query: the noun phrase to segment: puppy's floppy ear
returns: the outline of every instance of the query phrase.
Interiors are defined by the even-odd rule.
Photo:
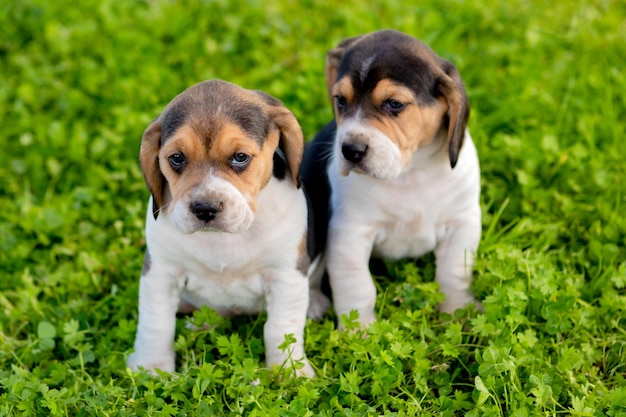
[[[325,66],[325,75],[328,95],[332,100],[332,88],[337,80],[337,75],[340,63],[344,53],[351,45],[363,37],[364,35],[348,38],[347,38],[340,42],[337,47],[332,49],[327,52]]]
[[[454,65],[447,61],[441,60],[441,67],[443,72],[438,79],[438,89],[448,103],[448,113],[447,117],[448,121],[448,140],[450,165],[453,169],[457,162],[459,153],[462,146],[469,115],[469,103],[464,85],[457,70]]]
[[[264,92],[257,90],[252,91],[260,96],[268,106],[268,112],[272,121],[280,131],[279,147],[285,155],[287,163],[294,183],[299,189],[300,185],[299,170],[303,155],[304,145],[304,140],[302,130],[294,114],[290,111],[277,99]]]
[[[140,165],[147,185],[153,197],[153,215],[156,220],[159,210],[163,203],[165,182],[165,178],[162,173],[159,166],[158,156],[161,144],[161,133],[162,127],[161,116],[152,122],[143,133],[140,151]]]
[[[287,163],[294,183],[299,189],[300,185],[299,170],[303,155],[304,146],[304,142],[302,130],[293,113],[282,105],[280,106],[274,106],[270,108],[270,114],[273,121],[280,131],[280,138],[279,147],[283,152],[287,160]]]

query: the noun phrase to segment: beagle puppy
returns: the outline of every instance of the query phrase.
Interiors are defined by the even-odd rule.
[[[297,372],[311,377],[315,374],[304,353],[303,338],[310,291],[316,294],[310,309],[318,317],[330,303],[318,291],[318,283],[310,284],[308,274],[311,261],[307,248],[307,201],[297,178],[303,150],[303,135],[296,118],[276,99],[262,92],[247,90],[222,80],[210,80],[192,86],[173,99],[143,133],[140,152],[140,164],[151,195],[146,220],[147,247],[139,290],[139,319],[133,353],[128,358],[129,368],[173,371],[175,366],[174,339],[177,311],[187,312],[205,305],[226,316],[267,311],[267,320],[264,327],[265,356],[267,365],[282,364],[287,360],[302,361],[305,365]],[[278,348],[288,334],[294,334],[296,341],[286,352]]]
[[[475,301],[470,289],[474,256],[481,236],[480,183],[479,164],[476,149],[466,128],[469,106],[464,86],[457,70],[451,63],[439,57],[427,46],[411,36],[392,30],[383,30],[345,40],[327,53],[326,74],[328,93],[332,100],[335,118],[307,145],[302,166],[302,180],[313,200],[318,224],[328,223],[328,229],[322,227],[316,230],[316,252],[325,252],[326,267],[331,285],[334,307],[338,317],[353,310],[358,311],[360,324],[367,325],[375,320],[376,289],[368,267],[370,256],[394,259],[419,256],[434,251],[436,258],[436,279],[445,298],[438,309],[450,313]]]

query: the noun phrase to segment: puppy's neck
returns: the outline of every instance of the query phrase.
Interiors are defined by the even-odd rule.
[[[445,131],[441,130],[434,139],[429,144],[419,148],[414,152],[405,169],[408,171],[422,169],[438,165],[446,165],[449,167],[449,161],[447,141],[447,134]]]

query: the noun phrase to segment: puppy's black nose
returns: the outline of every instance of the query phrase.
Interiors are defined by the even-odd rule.
[[[199,201],[195,201],[190,204],[190,210],[198,219],[202,221],[207,222],[214,220],[217,214],[221,211],[222,207],[222,203],[215,204],[211,202]]]
[[[354,163],[358,163],[365,157],[368,147],[366,144],[358,143],[343,143],[342,148],[342,153],[345,158],[349,161]]]

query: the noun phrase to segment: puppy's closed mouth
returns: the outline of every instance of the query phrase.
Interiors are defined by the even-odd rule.
[[[357,165],[353,164],[346,164],[341,168],[340,169],[340,173],[343,177],[348,176],[352,171],[356,174],[363,175],[369,175],[364,170]]]

